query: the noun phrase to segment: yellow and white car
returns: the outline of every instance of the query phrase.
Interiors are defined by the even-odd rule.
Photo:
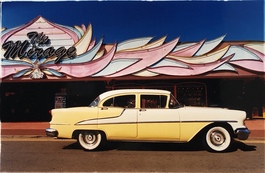
[[[221,108],[197,107],[188,107],[180,105],[169,91],[150,89],[123,89],[121,90],[115,90],[106,92],[100,95],[87,107],[79,107],[54,109],[51,111],[52,119],[50,123],[50,128],[45,129],[48,136],[62,138],[73,138],[77,139],[80,145],[86,150],[92,150],[97,149],[105,142],[109,140],[128,141],[145,141],[188,142],[198,135],[201,135],[204,144],[207,149],[218,152],[226,150],[230,147],[234,137],[244,141],[249,137],[250,132],[244,124],[246,114],[244,111],[232,110]]]

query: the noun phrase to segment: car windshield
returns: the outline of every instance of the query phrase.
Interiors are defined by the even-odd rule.
[[[182,104],[181,105],[171,93],[170,97],[169,108],[178,108],[183,107]]]
[[[89,107],[96,107],[98,105],[99,101],[99,97],[98,96],[95,100],[90,103]]]

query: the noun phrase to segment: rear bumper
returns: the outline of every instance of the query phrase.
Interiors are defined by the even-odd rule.
[[[58,131],[54,129],[50,128],[47,128],[46,131],[46,135],[52,137],[57,137],[58,135]]]
[[[248,139],[250,132],[251,134],[250,130],[247,129],[249,128],[240,128],[235,130],[235,134],[236,134],[238,139],[240,140],[244,140]]]

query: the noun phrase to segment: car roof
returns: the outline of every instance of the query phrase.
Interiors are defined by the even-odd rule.
[[[166,90],[156,89],[116,89],[118,90],[113,90],[105,92],[99,95],[99,98],[102,99],[103,99],[112,95],[116,95],[126,93],[136,94],[137,93],[141,93],[152,94],[150,93],[157,94],[170,94],[170,92]]]

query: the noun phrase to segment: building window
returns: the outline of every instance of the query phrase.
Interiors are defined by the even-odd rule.
[[[185,105],[190,106],[208,106],[207,99],[207,89],[205,84],[203,83],[197,83],[193,82],[195,83],[185,83],[177,84],[177,98],[179,102]]]

